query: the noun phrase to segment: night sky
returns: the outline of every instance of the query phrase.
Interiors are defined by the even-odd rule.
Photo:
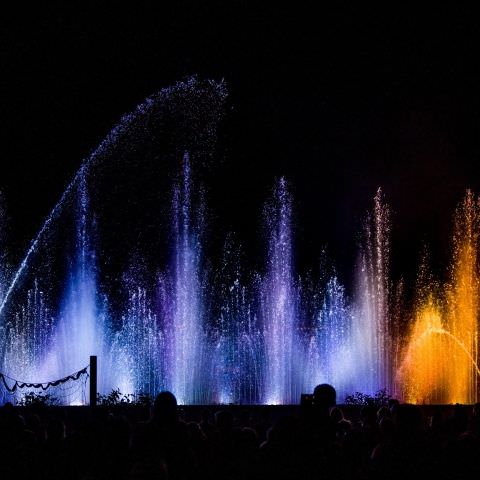
[[[31,8],[24,5],[2,13],[0,45],[0,124],[2,168],[0,183],[7,209],[7,242],[13,264],[18,261],[85,157],[98,145],[123,113],[133,110],[146,96],[190,75],[226,81],[229,93],[224,122],[220,130],[221,142],[206,185],[208,202],[218,232],[234,230],[252,259],[260,242],[259,229],[262,205],[278,176],[286,175],[295,198],[297,264],[302,271],[317,263],[321,249],[326,246],[344,282],[351,283],[358,230],[379,185],[393,211],[393,276],[414,276],[423,241],[430,245],[435,269],[441,274],[448,264],[453,210],[467,187],[480,192],[480,59],[477,17],[471,11],[439,7],[422,11],[399,4],[397,10],[365,10],[359,7],[318,11],[299,7],[262,7],[245,1],[181,2],[130,2],[130,7],[107,1],[95,7],[83,2],[48,2],[47,6]]]

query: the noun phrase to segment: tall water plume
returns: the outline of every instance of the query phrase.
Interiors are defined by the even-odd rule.
[[[214,287],[214,303],[218,303],[215,307],[213,342],[214,355],[212,359],[212,377],[214,381],[215,401],[219,403],[259,403],[261,399],[262,372],[263,358],[263,345],[261,333],[257,321],[251,291],[244,282],[241,267],[239,248],[235,243],[232,236],[228,236],[225,244],[221,265],[215,276]]]
[[[298,325],[296,314],[297,308],[296,287],[294,275],[292,236],[292,209],[291,198],[285,178],[280,178],[275,188],[272,201],[266,206],[265,216],[269,234],[267,261],[267,270],[261,286],[261,302],[265,350],[264,402],[268,404],[291,403],[297,403],[302,387],[298,370],[300,354],[299,349]]]
[[[48,372],[49,378],[60,378],[66,375],[79,370],[87,365],[90,354],[99,356],[100,367],[99,384],[103,392],[106,387],[109,367],[108,363],[107,346],[108,334],[104,316],[98,303],[95,251],[91,242],[89,202],[87,179],[83,174],[78,186],[77,226],[75,248],[75,253],[66,286],[55,329],[46,362],[43,368],[44,372]]]
[[[451,279],[447,292],[447,300],[449,307],[449,316],[450,330],[456,341],[452,343],[452,357],[455,370],[452,379],[452,388],[455,393],[455,397],[463,403],[470,403],[475,402],[477,397],[478,379],[476,364],[478,360],[478,326],[480,309],[479,296],[479,264],[478,260],[480,227],[480,199],[469,190],[466,194],[463,201],[456,209],[453,241],[454,249]]]
[[[419,403],[472,403],[478,400],[478,348],[479,290],[479,267],[478,256],[480,225],[480,211],[479,200],[468,190],[463,200],[456,209],[454,220],[453,255],[450,271],[450,279],[445,285],[442,292],[431,288],[433,281],[424,281],[418,290],[421,295],[417,301],[412,328],[401,371],[401,380],[405,392],[404,397],[409,401]]]
[[[150,301],[147,289],[142,284],[127,286],[127,293],[128,297],[126,309],[122,316],[121,328],[114,336],[111,348],[118,374],[115,387],[128,394],[141,393],[152,395],[166,388],[165,383],[165,372],[163,362],[165,340],[156,315]]]
[[[171,304],[171,316],[165,319],[166,325],[165,330],[168,340],[167,362],[168,366],[168,385],[177,397],[180,403],[200,403],[209,397],[201,378],[205,371],[203,361],[205,350],[205,335],[203,323],[204,318],[201,261],[202,250],[201,245],[202,215],[194,206],[193,197],[190,158],[186,152],[183,161],[181,181],[174,190],[173,208],[174,248],[171,268],[173,281],[169,300]]]
[[[223,85],[189,79],[150,97],[130,115],[126,115],[96,151],[83,164],[40,229],[15,273],[5,267],[4,256],[0,254],[0,359],[2,371],[24,380],[43,381],[64,376],[85,366],[91,353],[99,356],[101,393],[117,387],[124,393],[145,392],[153,395],[164,388],[174,391],[180,403],[298,403],[300,393],[312,391],[317,383],[328,382],[336,386],[339,399],[355,391],[373,394],[382,387],[412,402],[474,402],[478,400],[478,359],[480,202],[470,191],[456,210],[451,265],[446,282],[435,281],[423,261],[413,304],[408,306],[401,284],[394,290],[390,269],[390,211],[379,189],[374,199],[373,208],[363,226],[354,292],[351,298],[333,269],[311,281],[295,272],[292,201],[286,181],[280,178],[264,211],[267,253],[260,273],[239,255],[239,249],[227,238],[220,268],[207,254],[207,242],[202,194],[197,181],[199,171],[185,153],[172,202],[164,201],[169,190],[168,175],[186,150],[196,162],[208,159],[225,92]],[[107,173],[128,183],[147,159],[141,182],[127,188],[131,198]],[[155,186],[151,194],[141,195],[146,183]],[[70,260],[68,275],[64,279],[64,257]],[[98,231],[101,242],[93,242],[92,231]],[[162,165],[156,178],[151,166]],[[146,265],[139,269],[136,254]],[[94,215],[100,226],[92,228]],[[125,269],[129,261],[136,267]],[[164,214],[171,205],[171,216]],[[114,184],[116,189],[102,188]]]
[[[360,256],[357,283],[356,300],[352,336],[352,346],[356,364],[354,372],[355,380],[358,389],[371,394],[380,389],[391,391],[392,383],[392,375],[391,360],[392,344],[390,318],[390,283],[389,274],[390,252],[390,209],[384,201],[382,191],[378,188],[374,201],[373,213],[369,214],[364,224],[364,229],[360,249]]]
[[[37,280],[34,280],[33,287],[27,291],[25,303],[18,309],[13,317],[6,322],[1,331],[1,335],[3,346],[3,354],[1,366],[1,371],[12,376],[16,372],[20,372],[25,380],[38,378],[43,375],[43,380],[51,380],[40,369],[52,344],[54,329],[54,319],[52,313],[48,308],[45,293],[41,290]],[[6,397],[6,401],[12,400]]]
[[[332,276],[320,292],[312,297],[316,299],[313,314],[313,322],[307,330],[307,339],[306,360],[304,368],[304,391],[313,391],[314,387],[321,383],[329,383],[336,386],[338,398],[343,398],[349,393],[353,387],[351,372],[354,360],[351,355],[349,342],[352,321],[350,309],[348,305],[344,287],[340,284],[337,276]]]

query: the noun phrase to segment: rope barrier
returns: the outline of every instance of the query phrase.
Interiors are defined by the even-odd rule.
[[[31,388],[46,390],[51,387],[55,387],[59,385],[63,384],[71,380],[75,381],[79,379],[84,374],[88,375],[87,371],[89,367],[89,365],[74,373],[60,379],[52,381],[40,383],[33,383],[20,381],[12,378],[0,372],[0,379],[3,384],[5,388],[9,393],[15,393],[18,389]],[[7,382],[7,379],[15,383],[10,387]]]

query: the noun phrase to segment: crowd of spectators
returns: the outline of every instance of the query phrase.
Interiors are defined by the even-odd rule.
[[[270,422],[267,415],[258,415],[243,409],[237,419],[232,410],[219,408],[213,413],[209,408],[195,421],[189,421],[180,414],[174,394],[162,391],[156,398],[148,419],[135,419],[126,412],[114,408],[93,410],[80,422],[70,422],[67,414],[61,408],[23,409],[7,404],[0,408],[0,478],[65,479],[79,480],[100,479],[171,479],[253,480],[320,479],[398,479],[402,478],[443,479],[477,478],[480,473],[480,404],[470,409],[457,405],[447,417],[439,410],[433,415],[425,416],[422,407],[392,401],[381,407],[370,405],[359,407],[354,419],[348,419],[344,408],[336,405],[334,387],[320,384],[315,390],[312,402],[299,408],[295,414],[284,414]]]

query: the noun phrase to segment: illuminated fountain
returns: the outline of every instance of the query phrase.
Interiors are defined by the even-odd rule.
[[[223,85],[189,79],[146,99],[132,114],[125,116],[95,152],[83,164],[38,232],[16,272],[1,267],[0,332],[0,370],[22,380],[46,381],[62,377],[85,367],[91,354],[99,356],[99,389],[102,394],[117,388],[123,393],[173,391],[181,403],[260,403],[275,404],[298,403],[302,392],[311,392],[318,383],[328,382],[336,386],[339,401],[355,391],[371,394],[383,389],[413,403],[472,403],[478,400],[478,354],[480,201],[469,191],[455,213],[452,266],[444,286],[427,273],[427,262],[422,262],[413,306],[398,307],[404,299],[401,288],[394,289],[390,269],[390,211],[379,189],[363,226],[353,288],[350,296],[333,269],[323,266],[317,277],[296,271],[293,200],[284,177],[278,180],[263,210],[265,256],[258,266],[244,261],[235,234],[226,233],[222,254],[208,259],[207,197],[202,190],[198,165],[209,156],[225,93]],[[160,239],[149,252],[125,248],[127,260],[113,289],[109,281],[112,268],[97,232],[96,215],[101,208],[96,183],[112,161],[137,163],[146,156],[157,163],[159,158],[174,165],[160,171],[177,179],[166,190],[151,234]],[[55,265],[44,268],[55,253]],[[147,257],[145,270],[136,267]],[[125,232],[130,225],[121,225],[120,231]],[[121,236],[114,240],[123,248]],[[76,404],[83,399],[69,398]]]
[[[478,380],[480,373],[478,366],[478,344],[479,296],[479,270],[478,255],[480,227],[480,212],[479,199],[475,197],[471,191],[467,191],[464,200],[456,209],[453,242],[453,257],[449,281],[440,294],[433,291],[431,282],[419,286],[419,297],[414,315],[414,320],[402,367],[399,373],[399,380],[404,390],[404,396],[407,401],[418,403],[475,403],[478,397]]]
[[[204,314],[202,296],[201,249],[200,237],[202,232],[201,212],[195,211],[190,173],[190,161],[188,155],[184,155],[182,183],[175,189],[173,213],[175,248],[172,269],[173,274],[171,295],[168,299],[171,304],[170,315],[166,318],[167,364],[167,387],[176,394],[181,403],[208,403],[208,397],[205,397],[205,382],[202,382],[202,376],[205,372],[204,356],[205,352],[204,343],[205,336],[204,329]]]
[[[389,273],[390,251],[390,214],[389,207],[384,202],[382,193],[379,188],[374,200],[374,208],[365,221],[363,234],[360,250],[352,328],[351,345],[351,354],[355,360],[353,375],[356,380],[357,390],[370,394],[374,393],[379,389],[386,389],[391,392],[391,382],[392,374],[391,363],[392,341],[390,329],[390,280]]]
[[[200,158],[208,157],[226,94],[222,83],[189,78],[149,97],[131,113],[124,116],[95,151],[85,160],[32,241],[17,270],[2,278],[0,306],[0,368],[2,372],[23,381],[44,382],[65,376],[84,367],[92,354],[99,354],[99,390],[105,394],[112,388],[121,388],[123,392],[146,391],[154,393],[160,388],[177,388],[183,374],[170,368],[175,363],[166,359],[180,353],[186,344],[169,333],[168,340],[176,338],[171,351],[163,340],[168,321],[165,317],[157,321],[157,313],[151,308],[152,299],[143,287],[130,286],[127,311],[110,304],[104,286],[98,284],[96,249],[89,236],[89,212],[87,184],[93,182],[95,174],[102,175],[105,167],[112,163],[128,162],[135,153],[156,140],[154,156],[159,157],[159,150],[165,159],[178,158],[178,152],[190,149]],[[64,247],[52,246],[56,232],[66,225],[73,230],[66,217],[76,217],[75,247],[68,249],[72,239],[66,233],[59,242],[65,241]],[[42,267],[49,262],[50,249],[58,254],[55,284],[61,285],[59,293],[50,283],[51,278],[43,275]],[[186,269],[191,262],[187,250],[178,251],[177,277],[190,280]],[[69,259],[71,264],[66,278],[62,280],[59,264],[62,257]],[[180,294],[171,300],[176,301],[175,319],[182,318],[184,310]],[[158,377],[166,372],[173,376],[169,382],[159,382]],[[183,401],[201,401],[198,397],[187,396]],[[192,308],[188,303],[192,298],[188,297],[184,308]],[[44,265],[39,267],[39,258],[44,258]]]
[[[216,272],[214,281],[215,297],[220,299],[212,313],[213,322],[212,341],[213,352],[211,370],[213,401],[217,403],[245,403],[250,404],[261,403],[264,358],[263,337],[258,324],[257,317],[253,304],[251,288],[242,281],[244,276],[240,260],[240,248],[230,235],[225,242],[220,269]]]
[[[293,275],[293,260],[291,230],[291,200],[287,190],[285,179],[281,178],[277,186],[272,203],[266,207],[265,216],[268,220],[269,241],[267,259],[268,263],[266,276],[262,281],[260,297],[265,345],[265,369],[264,402],[270,404],[293,403],[299,399],[301,385],[296,385],[300,375],[296,372],[298,355],[296,351],[298,343],[297,337],[296,290]]]
[[[321,383],[328,383],[335,385],[339,399],[343,399],[348,394],[353,392],[356,387],[353,374],[355,360],[352,356],[351,336],[352,332],[352,320],[351,309],[347,303],[345,289],[335,276],[328,280],[324,287],[317,287],[312,291],[308,291],[307,297],[312,305],[311,314],[304,313],[307,323],[304,338],[305,357],[302,369],[304,373],[304,390],[311,392],[315,386]],[[302,299],[305,303],[305,295]]]
[[[75,249],[75,255],[72,268],[68,276],[59,315],[50,338],[46,337],[51,342],[44,351],[46,355],[39,374],[42,379],[61,378],[67,374],[73,373],[86,366],[90,355],[97,355],[101,363],[99,382],[99,387],[103,391],[109,387],[109,379],[105,373],[109,371],[107,342],[108,336],[105,318],[97,302],[97,289],[95,256],[93,248],[89,240],[89,220],[88,195],[85,174],[79,180],[78,191],[77,226]],[[40,331],[39,338],[45,337]]]

